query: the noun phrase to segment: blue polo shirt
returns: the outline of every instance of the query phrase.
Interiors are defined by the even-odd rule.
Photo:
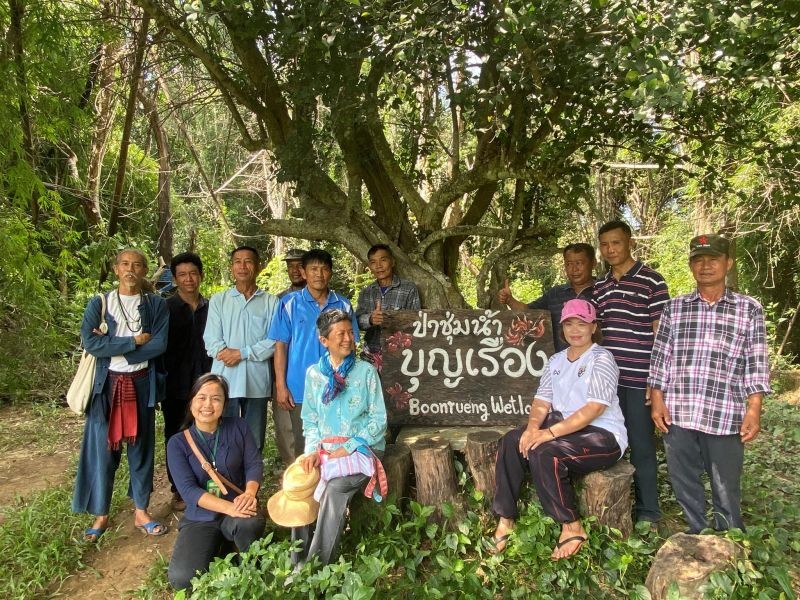
[[[299,404],[303,402],[306,371],[312,365],[317,363],[326,350],[319,341],[316,326],[317,317],[325,310],[340,309],[348,313],[352,319],[356,343],[360,337],[356,317],[349,301],[330,289],[325,305],[321,307],[305,287],[304,289],[284,296],[281,300],[268,333],[268,338],[287,344],[287,370],[286,381],[295,403]]]

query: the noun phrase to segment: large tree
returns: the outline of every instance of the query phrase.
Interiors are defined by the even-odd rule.
[[[587,187],[587,172],[617,148],[630,149],[646,160],[704,169],[704,149],[720,143],[746,145],[759,136],[759,123],[747,120],[749,95],[738,91],[755,83],[762,98],[788,92],[781,76],[797,67],[797,55],[791,10],[785,2],[562,0],[496,2],[341,0],[296,2],[277,1],[199,0],[188,2],[134,0],[160,27],[158,37],[182,60],[200,61],[230,112],[247,149],[266,149],[280,168],[279,179],[291,183],[300,206],[290,216],[266,221],[264,233],[340,243],[361,258],[372,243],[390,243],[404,274],[419,283],[427,306],[458,306],[464,303],[456,281],[461,245],[473,235],[487,240],[479,276],[479,299],[486,302],[490,271],[498,263],[536,250],[555,230],[531,217],[537,193],[552,202],[568,202]]]

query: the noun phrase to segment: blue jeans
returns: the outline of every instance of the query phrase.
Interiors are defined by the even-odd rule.
[[[242,417],[247,423],[255,439],[258,450],[262,453],[265,440],[267,413],[267,407],[269,403],[269,398],[240,398],[229,398],[223,410],[223,417]]]

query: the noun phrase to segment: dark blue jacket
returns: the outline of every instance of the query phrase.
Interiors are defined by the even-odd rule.
[[[250,429],[241,417],[226,417],[221,419],[218,429],[219,438],[216,454],[216,470],[244,491],[247,481],[256,481],[260,484],[263,479],[263,462]],[[184,516],[187,520],[198,521],[212,521],[220,517],[218,513],[199,507],[197,503],[206,490],[206,485],[210,478],[203,469],[184,437],[184,433],[181,431],[171,437],[167,446],[167,460],[174,484],[186,505]],[[207,460],[211,459],[203,442],[194,437],[196,444]],[[231,501],[239,494],[229,489],[229,494],[223,498]]]
[[[92,402],[96,401],[97,396],[102,393],[108,374],[111,357],[121,355],[131,364],[149,361],[149,390],[148,407],[154,407],[157,401],[157,374],[152,361],[165,352],[167,343],[169,319],[169,315],[165,299],[153,294],[146,294],[144,302],[139,306],[139,310],[144,332],[151,333],[151,339],[145,345],[137,347],[133,337],[115,337],[117,324],[113,317],[106,311],[105,319],[109,329],[106,335],[95,334],[92,330],[100,327],[101,301],[97,295],[89,302],[85,310],[81,327],[81,335],[83,346],[87,352],[97,358],[96,368],[92,398]],[[106,293],[106,306],[108,306],[108,297],[110,293]]]

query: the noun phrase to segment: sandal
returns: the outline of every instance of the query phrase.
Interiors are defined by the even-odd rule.
[[[99,541],[99,540],[105,532],[107,528],[87,528],[84,532],[84,541],[91,543],[95,543]]]
[[[575,555],[580,549],[584,543],[588,541],[588,537],[581,535],[577,535],[565,539],[557,543],[555,549],[556,550],[560,549],[566,545],[573,542],[578,541],[579,543],[573,552],[562,558],[568,558]],[[561,560],[556,558],[555,558],[551,557],[552,560]]]
[[[136,528],[140,530],[145,534],[151,536],[157,537],[166,534],[168,531],[168,527],[165,525],[156,521],[151,521],[141,525],[135,525]]]
[[[510,533],[499,536],[493,536],[487,543],[487,549],[489,553],[493,555],[502,553],[505,550],[506,544],[510,536]],[[502,547],[499,546],[502,544]]]

